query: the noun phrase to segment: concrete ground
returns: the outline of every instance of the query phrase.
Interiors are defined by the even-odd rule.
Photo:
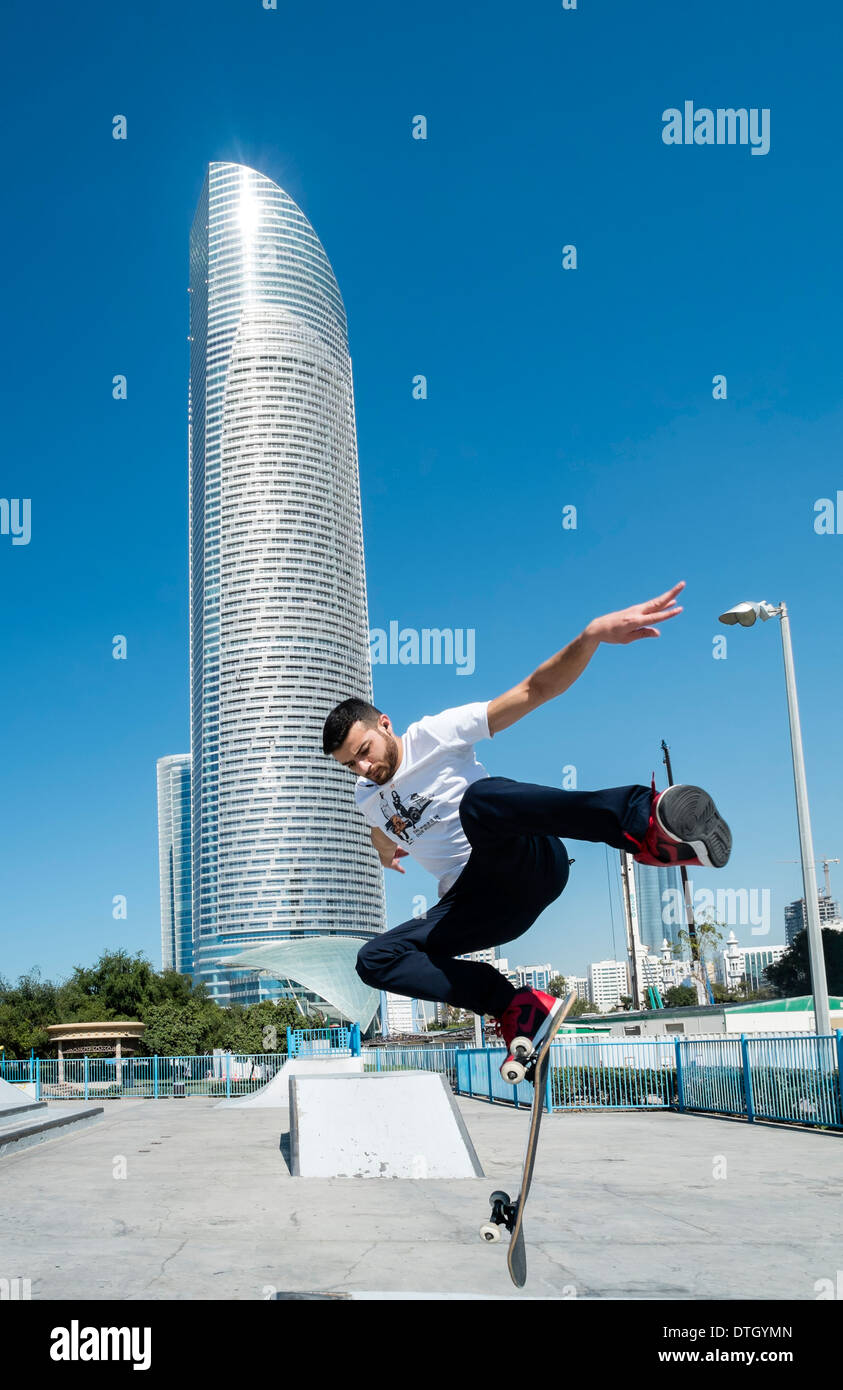
[[[457,1101],[487,1176],[460,1180],[298,1179],[289,1176],[286,1110],[215,1109],[216,1100],[105,1101],[105,1117],[90,1128],[0,1160],[4,1210],[0,1277],[30,1279],[32,1299],[266,1299],[276,1292],[418,1293],[428,1296],[617,1299],[817,1299],[817,1280],[835,1280],[843,1235],[843,1136],[663,1112],[563,1113],[544,1117],[538,1161],[525,1221],[529,1270],[526,1288],[518,1292],[509,1280],[505,1261],[508,1238],[489,1246],[478,1238],[493,1187],[517,1193],[529,1115],[476,1100]]]

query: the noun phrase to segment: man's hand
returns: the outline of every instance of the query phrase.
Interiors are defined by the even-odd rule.
[[[400,857],[407,857],[409,852],[396,845],[393,848],[393,854],[391,860],[385,861],[382,857],[381,861],[384,867],[396,870],[401,874],[405,874],[405,869],[397,862]]]
[[[376,827],[370,827],[370,837],[379,857],[381,863],[384,868],[390,868],[404,874],[406,870],[397,862],[400,857],[407,857],[409,852],[397,845],[382,831]]]
[[[612,644],[626,644],[644,637],[659,637],[658,629],[648,624],[659,623],[682,612],[682,608],[674,603],[676,595],[686,586],[684,580],[661,596],[623,610],[594,619],[577,638],[545,662],[520,684],[489,702],[487,716],[491,736],[509,727],[534,709],[565,691],[582,674],[601,642]]]
[[[585,634],[607,644],[627,644],[640,638],[661,636],[659,630],[648,624],[660,623],[681,613],[683,609],[675,603],[675,598],[685,586],[684,580],[663,594],[644,603],[594,619],[585,629]]]

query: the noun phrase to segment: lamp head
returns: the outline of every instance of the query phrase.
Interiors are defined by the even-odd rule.
[[[779,610],[764,600],[760,602],[743,602],[736,605],[719,616],[719,621],[727,625],[739,624],[746,627],[752,626],[759,617],[763,622],[777,614]]]

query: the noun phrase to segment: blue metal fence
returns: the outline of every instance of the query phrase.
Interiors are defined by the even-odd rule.
[[[13,1060],[4,1059],[0,1065],[0,1077],[13,1084],[18,1083],[33,1083],[35,1079],[35,1060],[32,1058]]]
[[[675,1074],[682,1087],[677,1086],[677,1107],[683,1110],[698,1110],[738,1116],[746,1115],[746,1075],[744,1069],[744,1055],[740,1037],[724,1037],[715,1039],[675,1039]]]
[[[320,1057],[359,1056],[361,1049],[360,1027],[357,1023],[347,1027],[338,1027],[315,1029],[297,1029],[287,1028],[287,1051],[291,1058],[296,1056],[312,1058]]]
[[[673,1102],[674,1040],[660,1039],[641,1039],[632,1044],[626,1039],[591,1041],[572,1036],[561,1040],[552,1049],[549,1083],[551,1094],[550,1109],[593,1108],[627,1109],[636,1108],[665,1108]]]
[[[843,1129],[843,1030],[832,1036],[792,1035],[656,1039],[586,1038],[571,1033],[554,1042],[544,1100],[547,1111],[571,1109],[665,1109],[771,1120]],[[38,1099],[107,1099],[125,1096],[159,1098],[195,1095],[230,1096],[248,1093],[269,1082],[287,1059],[287,1052],[253,1054],[217,1053],[211,1056],[45,1059],[6,1061],[0,1071],[13,1084],[30,1085]],[[532,1104],[532,1084],[509,1085],[498,1071],[506,1054],[503,1048],[376,1046],[362,1051],[364,1071],[428,1070],[443,1073],[458,1094],[521,1106]],[[358,1029],[290,1030],[289,1056],[361,1055]]]
[[[843,1127],[843,1031],[838,1030],[836,1036],[808,1037],[789,1037],[775,1040],[755,1037],[745,1038],[744,1045],[751,1084],[750,1105],[754,1117],[769,1119],[795,1119],[802,1123]]]
[[[288,1053],[238,1054],[225,1053],[208,1056],[121,1058],[35,1059],[31,1069],[29,1061],[6,1062],[6,1079],[19,1084],[31,1083],[37,1098],[50,1100],[134,1097],[162,1098],[185,1095],[233,1096],[253,1091],[270,1081],[288,1058]],[[452,1086],[456,1087],[456,1047],[370,1047],[362,1052],[364,1071],[427,1070],[444,1073]],[[321,1036],[296,1038],[290,1056],[327,1058],[345,1055],[361,1055],[359,1032],[348,1030],[346,1050],[337,1038],[329,1043]],[[314,1035],[332,1030],[306,1030]]]
[[[366,1048],[363,1054],[364,1060],[364,1071],[426,1070],[445,1074],[453,1088],[457,1089],[457,1065],[456,1058],[464,1050],[454,1047],[428,1047],[424,1046],[396,1047],[379,1047]]]
[[[248,1093],[267,1083],[287,1059],[284,1053],[246,1055],[223,1053],[210,1056],[164,1056],[121,1058],[94,1057],[55,1059],[35,1059],[31,1083],[28,1069],[23,1076],[5,1076],[15,1084],[31,1084],[36,1098],[47,1100],[85,1100],[129,1097],[154,1099],[194,1095],[231,1096]]]
[[[674,1042],[661,1040],[640,1040],[630,1043],[623,1039],[594,1041],[571,1035],[551,1046],[551,1063],[545,1090],[545,1109],[549,1112],[565,1109],[592,1109],[665,1108],[673,1102]],[[530,1106],[533,1099],[533,1085],[526,1081],[515,1085],[505,1082],[500,1074],[500,1066],[506,1055],[505,1048],[460,1051],[457,1061],[457,1090],[473,1096]]]
[[[709,1039],[616,1039],[587,1040],[570,1035],[553,1044],[545,1097],[545,1110],[582,1109],[676,1108],[681,1111],[731,1115],[749,1120],[765,1119],[843,1129],[843,1030],[832,1036],[794,1035],[722,1037]],[[507,1053],[502,1049],[463,1049],[456,1054],[456,1090],[462,1094],[520,1106],[532,1103],[533,1089],[527,1081],[514,1086],[502,1080],[499,1069]]]

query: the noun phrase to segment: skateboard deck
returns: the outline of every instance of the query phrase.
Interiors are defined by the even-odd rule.
[[[544,1094],[550,1063],[551,1047],[559,1028],[564,1021],[577,998],[576,992],[571,992],[555,1017],[548,1033],[528,1062],[525,1079],[533,1082],[534,1090],[529,1131],[522,1175],[521,1190],[513,1202],[507,1193],[500,1191],[492,1192],[490,1199],[492,1207],[490,1222],[482,1228],[481,1234],[487,1241],[498,1241],[501,1237],[500,1227],[505,1226],[511,1236],[507,1259],[510,1276],[517,1287],[523,1287],[526,1281],[526,1250],[523,1225],[523,1214],[531,1184],[544,1105]]]

